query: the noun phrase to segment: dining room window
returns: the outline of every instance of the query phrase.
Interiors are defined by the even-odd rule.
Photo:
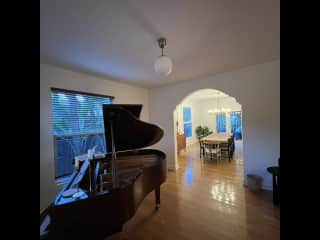
[[[220,113],[216,114],[216,132],[219,133],[225,133],[226,131],[226,114],[224,113]]]
[[[183,109],[183,113],[184,129],[184,133],[186,137],[192,137],[192,112],[190,107],[184,107]]]
[[[230,121],[231,131],[234,135],[235,136],[235,140],[241,140],[242,138],[242,116],[241,111],[230,112]]]

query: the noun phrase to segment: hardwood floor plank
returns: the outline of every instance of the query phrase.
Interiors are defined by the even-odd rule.
[[[179,169],[175,172],[169,171],[166,182],[161,187],[161,205],[158,211],[154,211],[154,192],[149,194],[140,206],[134,217],[124,226],[123,231],[117,239],[136,240],[150,239],[157,240],[168,240],[172,239],[191,240],[195,239],[240,240],[244,239],[253,240],[260,239],[276,240],[280,239],[280,208],[272,205],[272,192],[268,191],[251,192],[243,186],[243,168],[242,153],[236,152],[234,160],[229,163],[228,161],[218,164],[213,161],[202,161],[199,157],[199,145],[193,145],[179,155]]]

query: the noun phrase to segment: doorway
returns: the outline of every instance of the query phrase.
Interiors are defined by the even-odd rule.
[[[201,154],[201,148],[200,144],[201,140],[208,136],[219,136],[229,135],[233,137],[234,143],[231,159],[220,161],[218,163],[230,163],[240,165],[243,169],[243,140],[242,117],[242,109],[241,104],[237,102],[235,98],[221,91],[214,89],[202,89],[191,93],[180,102],[176,107],[174,111],[174,118],[176,145],[175,149],[178,161],[177,165],[183,164],[182,159],[187,159],[186,154],[194,155],[195,148],[199,150],[199,157],[203,157],[204,163],[211,164],[215,163],[214,159],[208,159],[208,154]]]

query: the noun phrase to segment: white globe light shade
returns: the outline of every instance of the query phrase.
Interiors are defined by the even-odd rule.
[[[157,58],[154,64],[154,66],[155,72],[161,75],[165,76],[169,75],[172,71],[172,67],[173,65],[172,61],[169,57],[165,56],[161,56]]]

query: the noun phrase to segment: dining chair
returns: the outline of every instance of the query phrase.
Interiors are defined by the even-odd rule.
[[[204,157],[205,151],[205,146],[204,141],[200,141],[200,160],[203,155]]]
[[[228,158],[229,162],[231,161],[233,154],[232,138],[229,138],[227,143],[220,143],[221,154],[223,158]]]
[[[219,144],[208,142],[204,142],[205,155],[210,156],[210,159],[216,158],[217,162],[220,162],[221,160],[221,150],[219,146]]]

